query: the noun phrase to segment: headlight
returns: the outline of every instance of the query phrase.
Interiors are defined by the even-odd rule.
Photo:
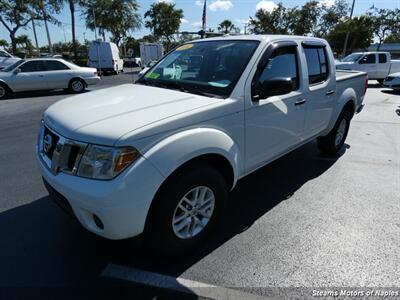
[[[77,175],[83,177],[107,180],[112,179],[125,169],[129,165],[139,157],[139,152],[135,149],[131,147],[126,147],[116,148],[93,145],[89,145],[81,159],[78,170]]]

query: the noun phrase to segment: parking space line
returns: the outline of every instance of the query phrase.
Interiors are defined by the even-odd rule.
[[[171,276],[160,274],[125,266],[109,263],[100,276],[123,280],[148,286],[166,289],[188,294],[193,294],[197,296],[215,299],[238,300],[246,299],[255,300],[264,300],[269,299],[258,295],[243,292],[235,289],[216,286],[196,281],[185,279],[180,277],[176,278]]]

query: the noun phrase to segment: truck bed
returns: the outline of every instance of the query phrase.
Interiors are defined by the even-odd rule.
[[[356,96],[356,111],[359,111],[361,108],[364,94],[365,86],[365,76],[367,76],[366,72],[347,70],[336,70],[337,91],[336,91],[338,95],[343,95],[345,91],[350,87],[355,90]]]
[[[336,81],[341,81],[356,77],[360,77],[365,76],[366,73],[365,72],[350,70],[336,70]]]

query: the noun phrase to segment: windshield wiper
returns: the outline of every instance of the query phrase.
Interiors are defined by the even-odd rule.
[[[199,89],[197,86],[185,85],[180,84],[177,82],[168,81],[168,82],[164,81],[150,80],[142,79],[136,82],[137,83],[151,86],[170,89],[177,90],[183,92],[195,94],[203,96],[219,98],[223,98],[224,97],[211,93],[205,92]]]

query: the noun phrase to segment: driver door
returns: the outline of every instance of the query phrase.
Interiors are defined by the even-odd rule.
[[[23,91],[40,90],[44,90],[48,88],[47,83],[46,76],[45,78],[46,73],[46,69],[44,64],[42,60],[32,60],[26,62],[18,67],[19,71],[18,73],[14,73],[11,80],[12,84],[12,89],[15,91]]]
[[[263,165],[269,161],[282,154],[301,142],[303,131],[306,109],[306,100],[302,96],[302,92],[303,86],[301,78],[300,60],[299,56],[297,43],[287,42],[282,42],[284,43],[272,45],[266,50],[257,67],[257,70],[252,80],[252,87],[257,83],[261,85],[264,82],[274,82],[274,80],[281,78],[290,78],[292,82],[292,86],[291,90],[285,93],[272,96],[262,96],[262,94],[268,94],[268,91],[261,91],[258,96],[254,94],[254,88],[250,93],[246,95],[248,106],[245,111],[246,151],[246,169],[248,172]]]

